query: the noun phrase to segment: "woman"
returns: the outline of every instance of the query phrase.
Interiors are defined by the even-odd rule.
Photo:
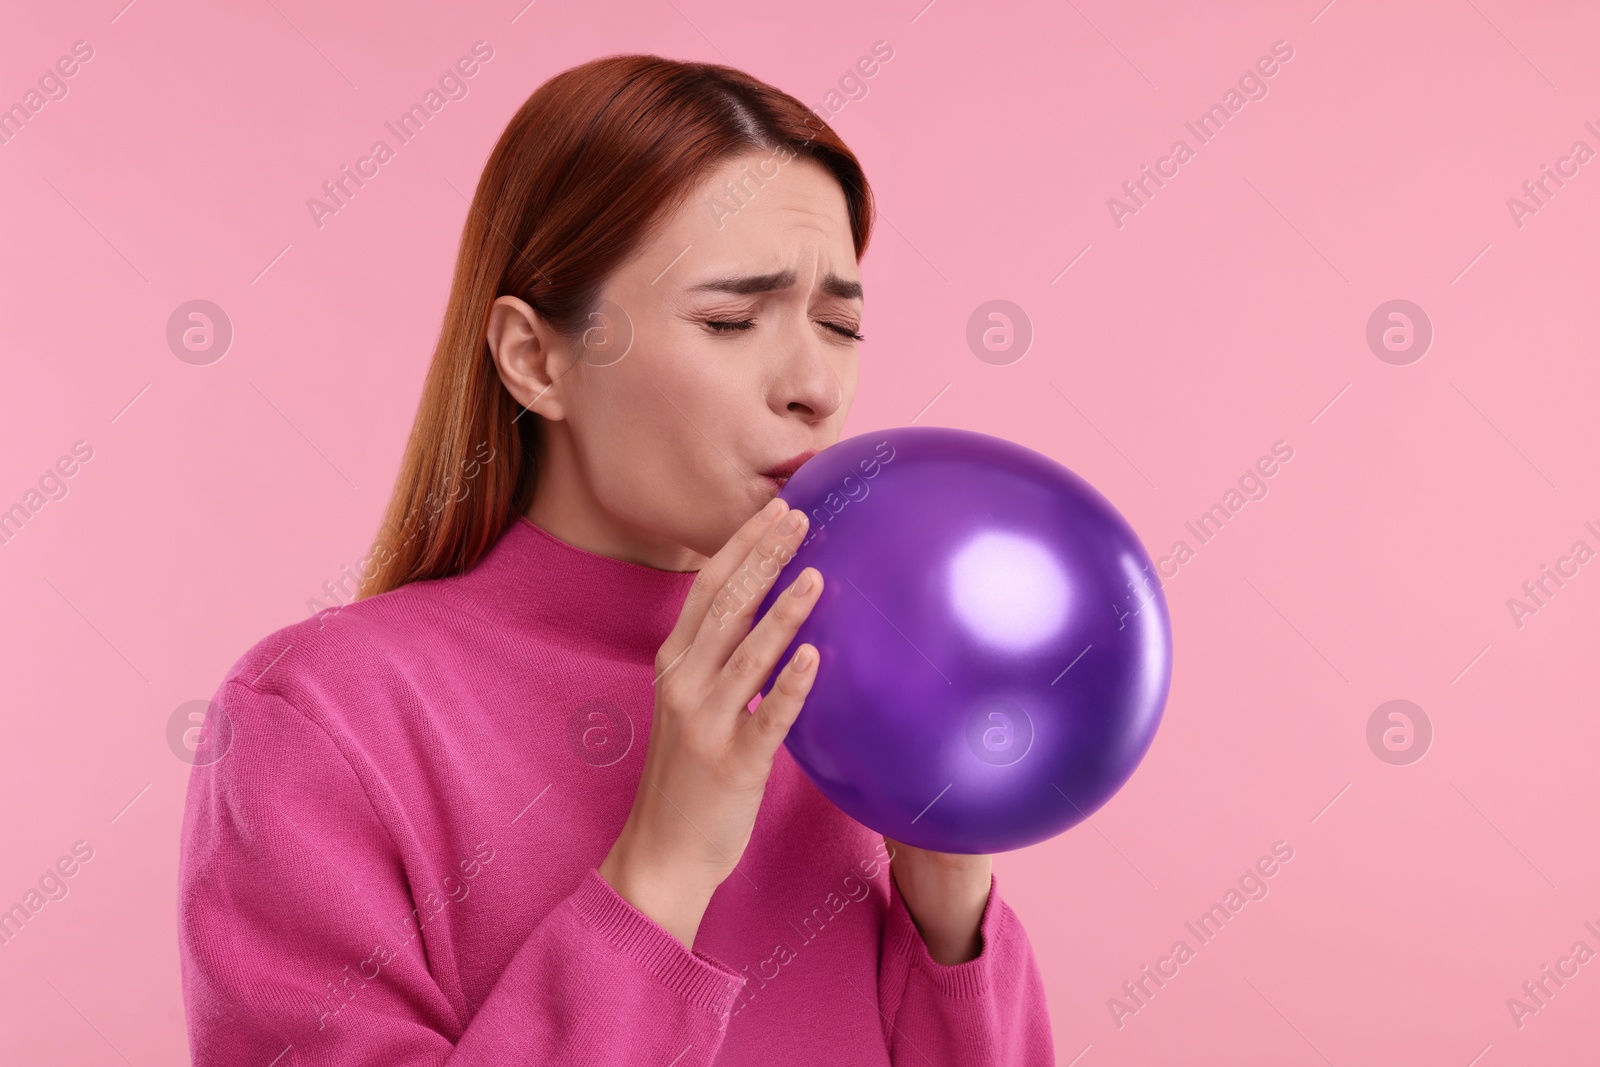
[[[941,855],[883,840],[823,799],[781,746],[818,670],[817,649],[802,644],[765,698],[748,711],[826,580],[810,567],[759,621],[754,610],[806,532],[806,516],[774,496],[792,468],[838,439],[855,390],[862,295],[856,267],[870,235],[871,196],[855,156],[797,100],[729,67],[617,55],[567,70],[534,92],[500,138],[480,180],[462,238],[450,302],[386,523],[357,600],[271,634],[236,662],[213,699],[213,735],[232,738],[223,758],[194,766],[183,830],[179,905],[183,979],[195,1065],[628,1064],[1052,1064],[1043,986],[1023,927],[996,890],[989,856]]]

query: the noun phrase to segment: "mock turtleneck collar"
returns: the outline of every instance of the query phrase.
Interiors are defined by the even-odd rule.
[[[670,571],[596,554],[561,540],[520,515],[472,568],[447,580],[453,593],[488,620],[529,635],[646,662],[651,661],[677,621],[695,573]]]

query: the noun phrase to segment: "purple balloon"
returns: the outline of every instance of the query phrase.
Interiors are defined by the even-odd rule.
[[[1011,441],[971,431],[930,427],[900,427],[851,437],[819,453],[795,472],[778,495],[811,516],[809,533],[758,608],[758,620],[807,564],[823,573],[824,591],[779,663],[780,669],[801,641],[816,645],[822,658],[811,692],[785,743],[796,762],[824,795],[855,820],[898,841],[941,852],[983,854],[1025,847],[1063,832],[1093,813],[1127,781],[1153,740],[1171,684],[1171,629],[1166,604],[1148,555],[1125,519],[1094,488],[1056,461]],[[760,690],[769,693],[776,669]]]

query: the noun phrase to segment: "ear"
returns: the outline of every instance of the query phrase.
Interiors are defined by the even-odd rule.
[[[512,396],[524,407],[544,418],[558,421],[565,418],[566,400],[561,380],[577,363],[567,344],[529,304],[519,298],[507,295],[496,298],[490,309],[486,338],[501,379]]]

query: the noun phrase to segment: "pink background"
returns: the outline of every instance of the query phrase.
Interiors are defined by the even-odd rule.
[[[0,104],[17,100],[79,39],[95,53],[0,154],[4,205],[0,508],[11,506],[80,439],[94,455],[0,553],[6,743],[0,749],[0,907],[10,907],[79,839],[95,856],[0,954],[0,1060],[65,1064],[186,1063],[174,922],[178,830],[189,769],[166,742],[174,709],[211,695],[229,664],[364,556],[390,489],[439,323],[468,196],[487,153],[514,109],[548,76],[601,53],[647,51],[744,67],[814,106],[879,39],[895,54],[831,120],[863,161],[884,213],[862,268],[868,297],[860,390],[847,433],[913,422],[1003,435],[1061,460],[1109,495],[1158,557],[1278,439],[1295,457],[1168,583],[1177,661],[1166,719],[1145,762],[1113,801],[1065,836],[995,861],[1044,970],[1060,1064],[1554,1064],[1593,1060],[1600,1037],[1600,958],[1518,1026],[1506,1001],[1581,940],[1600,953],[1600,821],[1595,665],[1600,562],[1589,562],[1519,628],[1506,602],[1581,539],[1600,550],[1596,345],[1600,161],[1591,161],[1519,228],[1505,202],[1600,124],[1599,15],[1592,5],[1474,0],[1417,3],[1021,4],[828,2],[757,9],[734,2],[330,5],[297,0],[227,5],[115,1],[18,6],[0,46]],[[319,231],[304,204],[480,38],[495,55],[431,124]],[[1119,1028],[1106,1003],[1176,940],[1280,839],[1295,855],[1218,935]],[[200,367],[176,359],[164,336],[173,309],[194,298],[219,303],[236,331],[224,359]],[[1392,298],[1420,304],[1435,328],[1430,350],[1405,367],[1380,361],[1364,339],[1369,315]],[[969,315],[991,298],[1019,304],[1035,331],[1026,356],[1002,366],[978,359],[965,340]],[[1391,766],[1367,746],[1368,717],[1393,698],[1420,705],[1435,734],[1421,761]],[[1294,52],[1215,140],[1201,147],[1185,129],[1280,39]],[[1106,202],[1182,136],[1196,156],[1119,229]]]

